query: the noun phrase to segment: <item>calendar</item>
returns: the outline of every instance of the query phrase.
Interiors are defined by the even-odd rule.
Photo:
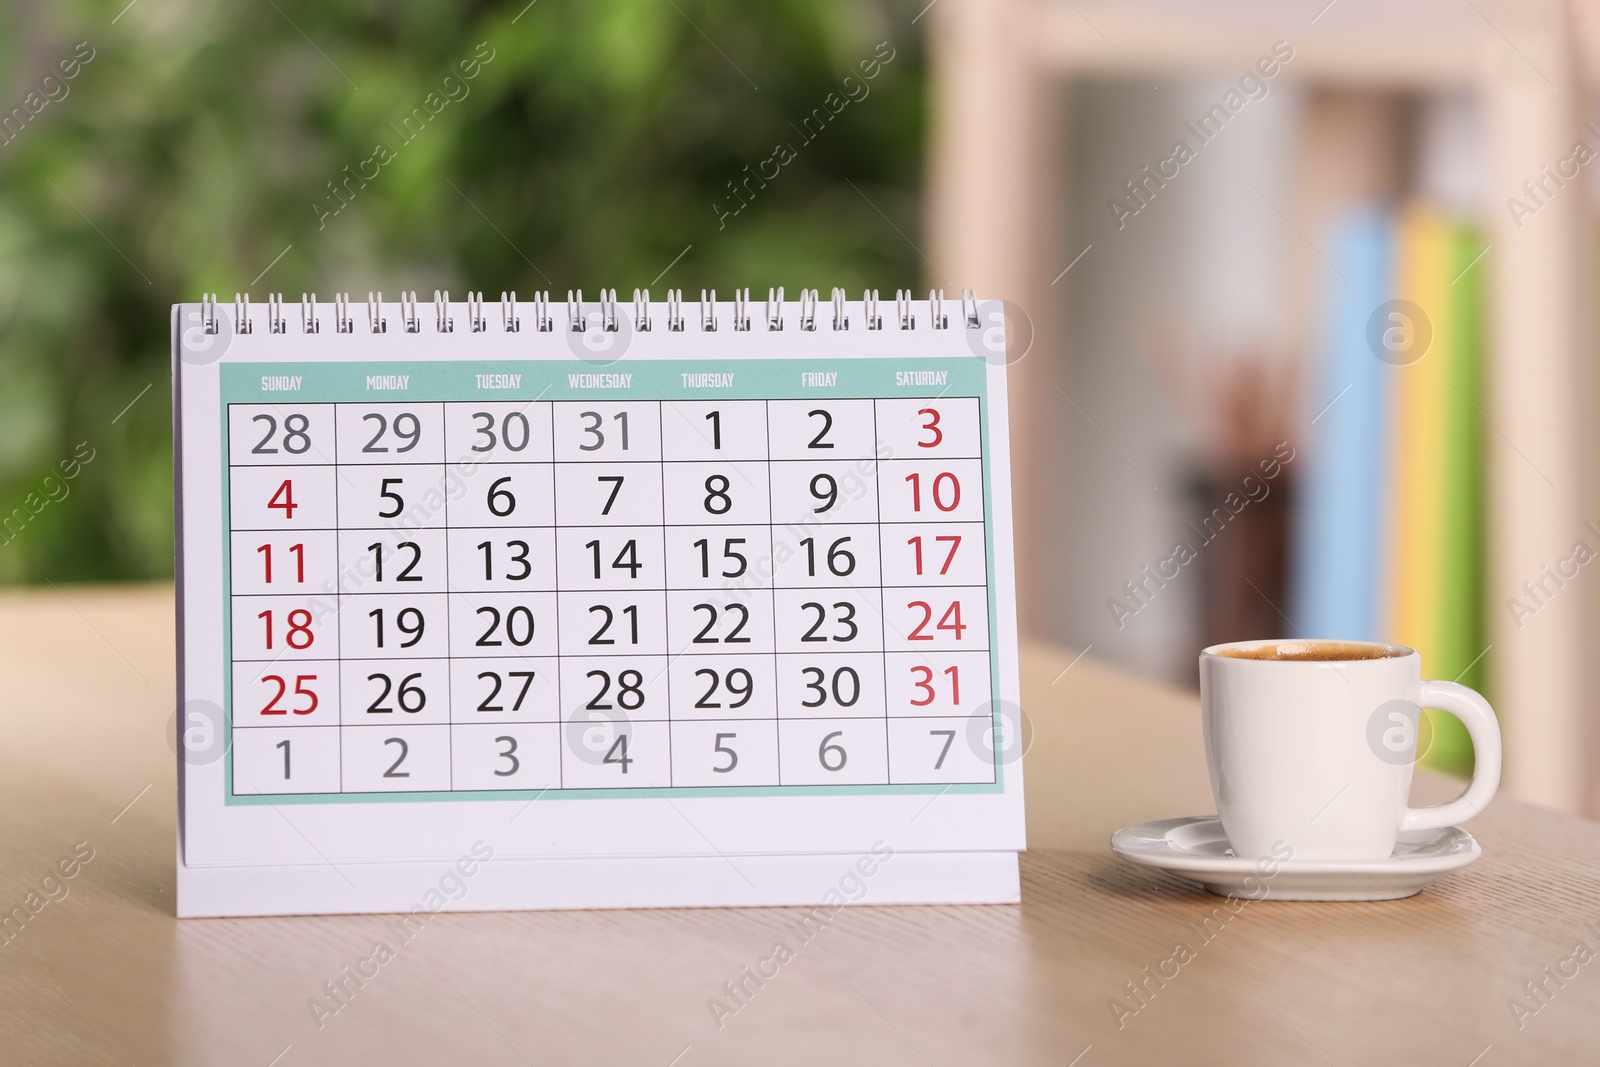
[[[203,302],[173,308],[179,547],[179,910],[184,916],[414,910],[445,871],[456,871],[439,909],[819,903],[853,870],[864,903],[1015,901],[1023,824],[1003,332],[998,302],[847,298],[836,289],[830,305],[808,290],[799,301],[701,298],[535,300],[399,302]]]

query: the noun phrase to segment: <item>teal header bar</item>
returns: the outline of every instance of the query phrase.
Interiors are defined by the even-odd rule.
[[[986,396],[986,364],[980,359],[898,357],[875,359],[622,360],[609,364],[579,360],[510,360],[224,363],[221,367],[223,399],[231,403],[360,402],[448,401],[583,400],[674,400],[933,397],[941,395]]]

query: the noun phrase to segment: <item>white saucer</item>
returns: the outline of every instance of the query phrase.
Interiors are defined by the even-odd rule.
[[[1347,901],[1385,900],[1409,897],[1444,874],[1472,863],[1482,852],[1472,835],[1459,827],[1402,833],[1393,855],[1377,861],[1288,861],[1277,864],[1277,872],[1268,878],[1261,861],[1234,856],[1216,815],[1163,820],[1124,827],[1111,837],[1111,848],[1133,863],[1165,870],[1220,895],[1257,899]]]

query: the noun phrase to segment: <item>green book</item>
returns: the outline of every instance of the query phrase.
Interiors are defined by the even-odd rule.
[[[1452,341],[1447,350],[1434,353],[1447,362],[1447,393],[1442,398],[1443,536],[1437,547],[1442,580],[1437,585],[1435,632],[1438,645],[1427,667],[1428,673],[1484,691],[1489,660],[1484,610],[1485,552],[1484,357],[1484,317],[1482,300],[1486,275],[1481,261],[1474,265],[1484,248],[1483,236],[1470,225],[1451,226],[1444,258],[1447,306],[1439,310],[1451,319],[1445,333]],[[1452,716],[1430,712],[1435,733],[1424,763],[1437,770],[1463,776],[1472,773],[1472,747],[1465,729]]]

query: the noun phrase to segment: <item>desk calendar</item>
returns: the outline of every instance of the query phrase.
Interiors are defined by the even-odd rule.
[[[1015,901],[1023,830],[1003,338],[997,302],[849,301],[836,289],[833,302],[717,300],[547,301],[369,303],[181,305],[174,308],[180,627],[180,915],[413,910],[443,870],[471,866],[468,892],[442,906],[484,908],[817,903],[854,864],[873,859],[867,902]]]

